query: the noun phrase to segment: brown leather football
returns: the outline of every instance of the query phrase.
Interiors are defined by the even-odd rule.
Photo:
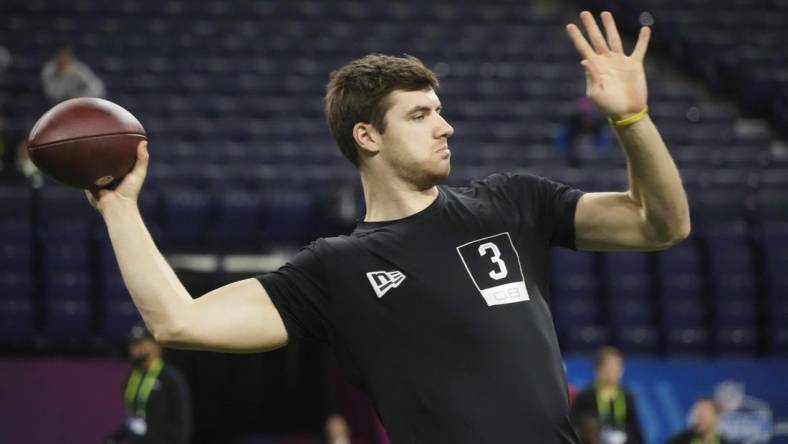
[[[115,103],[100,98],[75,98],[57,104],[43,115],[34,126],[29,136],[28,151],[32,161],[46,175],[64,184],[82,189],[94,189],[112,186],[132,169],[136,160],[137,147],[140,141],[146,140],[146,132],[138,120],[129,112]]]

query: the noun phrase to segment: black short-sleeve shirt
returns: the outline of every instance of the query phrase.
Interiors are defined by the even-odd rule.
[[[571,427],[563,367],[552,318],[548,307],[549,249],[554,245],[574,249],[574,212],[582,192],[537,176],[524,174],[495,174],[465,187],[439,186],[439,197],[425,209],[404,219],[386,222],[359,223],[351,235],[319,239],[300,251],[295,258],[277,271],[259,277],[281,315],[290,336],[315,338],[333,346],[349,378],[369,394],[394,444],[481,443],[579,443]]]

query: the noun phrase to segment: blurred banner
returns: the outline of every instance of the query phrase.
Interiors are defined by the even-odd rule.
[[[688,409],[697,396],[713,395],[724,408],[721,430],[741,443],[788,443],[788,360],[664,360],[631,358],[626,361],[624,382],[636,397],[642,427],[648,444],[661,444],[672,434],[685,427]],[[111,359],[67,359],[45,358],[13,359],[0,359],[0,407],[0,442],[20,444],[45,442],[50,444],[98,441],[123,420],[121,393],[123,382],[129,367],[126,361]],[[593,364],[589,358],[566,358],[568,381],[577,390],[593,381]]]
[[[665,442],[669,436],[686,427],[689,408],[698,396],[713,396],[721,407],[720,433],[735,443],[788,443],[788,360],[782,359],[755,360],[751,359],[731,359],[709,360],[681,359],[665,360],[632,358],[626,360],[624,383],[633,393],[636,398],[641,424],[646,441],[650,444],[660,444]],[[589,358],[566,358],[568,383],[575,389],[581,389],[593,381],[593,363]]]

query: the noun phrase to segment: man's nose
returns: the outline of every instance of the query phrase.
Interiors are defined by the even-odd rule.
[[[437,129],[436,138],[443,138],[441,137],[449,138],[454,132],[453,127],[449,124],[443,116],[438,115],[439,121],[439,125]]]

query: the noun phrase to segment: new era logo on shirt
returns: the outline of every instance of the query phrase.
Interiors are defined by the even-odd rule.
[[[399,286],[405,279],[405,275],[399,271],[374,271],[366,274],[369,281],[378,297],[380,298],[391,289]]]

